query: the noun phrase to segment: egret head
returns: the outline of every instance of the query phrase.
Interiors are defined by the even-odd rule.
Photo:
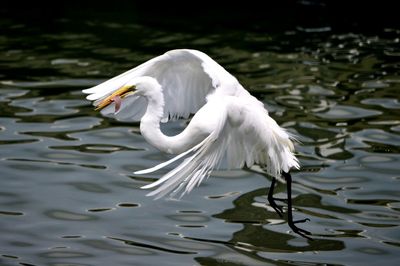
[[[149,77],[141,77],[135,78],[131,80],[124,85],[120,87],[109,95],[97,103],[95,110],[100,110],[110,105],[113,101],[115,104],[115,113],[119,110],[122,102],[124,98],[134,95],[149,97],[153,96],[157,91],[161,91],[161,86],[156,79]]]

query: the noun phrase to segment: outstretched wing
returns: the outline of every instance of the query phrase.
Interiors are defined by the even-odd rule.
[[[212,113],[217,122],[215,127],[211,134],[200,143],[191,149],[162,164],[146,170],[135,172],[135,174],[146,174],[158,170],[173,162],[183,159],[182,163],[155,182],[143,187],[145,189],[158,187],[146,195],[159,198],[169,194],[173,196],[181,192],[181,196],[188,193],[210,175],[211,171],[218,166],[224,156],[226,156],[229,168],[242,168],[245,164],[249,167],[256,163],[266,167],[266,172],[284,182],[281,178],[281,171],[287,172],[292,167],[299,168],[298,161],[293,153],[293,144],[288,133],[277,124],[268,114],[261,103],[254,98],[223,97],[222,99],[211,99],[208,104],[215,100],[219,107],[218,111]]]
[[[206,96],[218,89],[221,94],[234,95],[242,93],[247,93],[233,76],[207,55],[197,50],[180,49],[169,51],[109,80],[89,89],[83,90],[83,92],[89,94],[86,99],[93,100],[95,105],[116,90],[126,84],[133,78],[143,76],[149,76],[155,78],[160,84],[163,90],[165,106],[164,107],[164,121],[180,117],[187,118],[190,114],[194,113],[202,107],[206,102]],[[114,117],[120,120],[131,120],[138,121],[143,115],[147,106],[147,102],[143,97],[137,96],[130,96],[123,100],[121,107]],[[102,110],[103,115],[114,114],[114,103]]]

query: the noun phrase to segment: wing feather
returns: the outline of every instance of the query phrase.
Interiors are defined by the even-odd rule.
[[[269,116],[267,111],[264,107],[254,108],[254,105],[244,102],[240,99],[236,99],[231,108],[233,110],[240,110],[240,116],[235,123],[241,124],[234,130],[235,133],[230,135],[229,145],[227,145],[227,155],[228,167],[234,168],[246,166],[250,167],[255,164],[265,167],[265,171],[270,175],[275,177],[280,181],[285,182],[281,176],[281,171],[287,172],[292,168],[299,169],[299,164],[297,159],[293,153],[294,148],[291,136],[282,128]]]
[[[209,176],[211,172],[222,158],[222,153],[217,149],[221,148],[220,140],[216,139],[214,140],[210,135],[203,144],[203,146],[191,156],[185,159],[179,166],[172,170],[160,179],[162,182],[157,182],[158,188],[146,195],[149,196],[153,196],[157,199],[169,194],[173,197],[183,190],[180,197],[190,192],[194,187],[202,182],[204,178]],[[142,188],[150,187],[148,185]]]
[[[190,192],[193,188],[201,183],[205,178],[209,176],[212,170],[217,167],[221,161],[226,150],[226,140],[228,139],[222,136],[228,135],[224,131],[228,129],[226,121],[226,109],[221,108],[222,112],[217,112],[214,117],[217,121],[216,126],[212,132],[201,142],[193,148],[186,152],[176,156],[173,160],[178,157],[182,160],[183,154],[188,157],[184,159],[182,163],[155,182],[151,184],[141,187],[145,189],[147,188],[158,187],[154,190],[146,195],[150,196],[155,196],[156,199],[160,198],[168,194],[172,197],[181,192],[180,197]],[[160,165],[153,168],[160,169]]]
[[[273,120],[263,106],[256,103],[254,98],[225,97],[221,99],[216,96],[208,104],[215,101],[220,105],[226,102],[225,107],[220,108],[221,112],[213,112],[214,118],[218,120],[214,129],[207,138],[190,150],[175,157],[170,161],[175,161],[187,156],[182,163],[155,182],[141,188],[157,188],[146,195],[153,196],[157,199],[169,194],[173,196],[181,192],[180,197],[188,193],[210,175],[211,171],[219,166],[222,160],[226,155],[229,168],[240,168],[245,165],[250,167],[256,163],[265,168],[266,172],[284,182],[281,177],[281,171],[287,171],[291,168],[299,168],[298,160],[293,153],[293,144],[290,135]],[[168,165],[164,163],[152,168],[157,170]]]
[[[247,93],[234,77],[207,55],[199,51],[187,49],[178,49],[169,51],[111,79],[91,88],[83,90],[83,92],[89,94],[86,99],[95,101],[94,104],[100,101],[122,86],[126,85],[134,78],[142,76],[149,76],[154,78],[161,84],[164,95],[164,120],[180,118],[186,118],[201,108],[206,102],[207,95],[211,94],[218,90],[223,94],[232,95]],[[147,102],[140,97],[129,96],[122,103],[121,109],[115,114],[113,104],[101,111],[105,115],[114,115],[116,119],[128,121],[138,121],[146,110]]]

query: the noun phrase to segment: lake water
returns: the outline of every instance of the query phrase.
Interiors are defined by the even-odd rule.
[[[84,19],[77,21],[61,18],[48,25],[3,18],[0,22],[4,33],[0,40],[0,265],[332,265],[399,265],[400,261],[400,147],[400,29],[384,28],[373,33],[333,32],[329,27],[315,28],[298,28],[272,33],[256,30],[214,30],[210,32],[163,29],[138,23],[123,23]],[[313,233],[313,241],[309,241],[290,231],[285,219],[281,219],[267,204],[266,194],[271,180],[256,167],[251,170],[215,171],[209,179],[181,200],[153,200],[139,187],[161,177],[163,170],[147,176],[137,176],[132,173],[172,158],[147,144],[139,133],[139,123],[125,123],[101,116],[84,97],[81,90],[97,84],[168,50],[178,48],[195,48],[207,53],[238,78],[251,93],[264,102],[272,117],[300,139],[296,149],[303,168],[293,173],[294,219],[310,218],[301,227]],[[184,128],[186,120],[166,125],[164,132],[174,134]],[[280,196],[285,195],[285,185],[280,184],[276,190]]]

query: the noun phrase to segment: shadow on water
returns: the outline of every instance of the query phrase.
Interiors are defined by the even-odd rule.
[[[231,240],[225,242],[221,241],[214,241],[206,239],[201,239],[189,238],[197,241],[208,242],[215,242],[226,245],[238,252],[250,257],[252,259],[259,262],[271,263],[279,265],[288,263],[313,264],[311,261],[295,261],[284,259],[274,259],[264,254],[311,252],[338,251],[345,249],[344,241],[336,240],[333,235],[314,235],[313,241],[308,241],[289,234],[286,232],[273,231],[275,225],[281,225],[287,226],[285,220],[279,218],[266,204],[266,202],[257,202],[257,198],[262,198],[266,200],[266,189],[260,189],[244,194],[234,200],[234,208],[225,210],[221,213],[213,215],[215,218],[222,219],[227,223],[236,223],[242,225],[242,229],[233,233]],[[320,208],[320,199],[315,200],[313,195],[302,195],[302,198],[296,197],[294,203],[298,206]],[[233,263],[235,266],[235,261],[227,258],[223,259],[213,259],[201,257],[196,257],[197,261],[206,265],[221,265]],[[350,210],[344,209],[336,211],[352,212]],[[266,208],[265,212],[259,209]],[[295,210],[303,212],[300,208]],[[332,217],[324,217],[326,218],[335,219]],[[239,261],[237,265],[242,265]]]
[[[55,2],[42,8],[31,3],[17,13],[18,1],[2,8],[0,24],[5,33],[0,38],[0,265],[160,265],[246,265],[362,265],[379,261],[388,265],[397,265],[400,240],[399,148],[400,144],[399,97],[400,82],[399,47],[400,29],[388,12],[387,18],[374,23],[373,15],[390,8],[384,1],[376,10],[368,3],[364,13],[352,16],[357,6],[332,6],[326,1],[287,1],[271,5],[267,21],[262,8],[253,13],[238,6],[224,18],[217,7],[205,17],[191,12],[192,21],[176,18],[177,9],[156,18],[147,15],[149,4],[130,4],[125,1],[117,8],[101,2],[95,9],[84,4],[80,9],[61,0],[60,7],[53,13]],[[184,47],[200,49],[209,54],[236,76],[251,93],[264,102],[272,117],[299,138],[296,148],[302,167],[293,173],[294,219],[311,219],[300,226],[313,233],[314,241],[308,241],[291,232],[285,219],[280,218],[266,203],[268,180],[260,169],[217,171],[203,184],[181,200],[151,200],[140,187],[159,178],[163,172],[145,176],[132,175],[133,171],[147,168],[171,158],[148,145],[139,134],[139,123],[124,123],[102,116],[85,100],[81,90],[97,84],[167,50]],[[169,135],[182,131],[187,120],[165,125],[163,129]],[[276,187],[277,197],[285,197],[285,184]],[[306,14],[317,14],[314,21],[308,20]],[[342,11],[342,20],[336,17],[337,11]],[[282,14],[286,14],[289,20],[281,21]]]

